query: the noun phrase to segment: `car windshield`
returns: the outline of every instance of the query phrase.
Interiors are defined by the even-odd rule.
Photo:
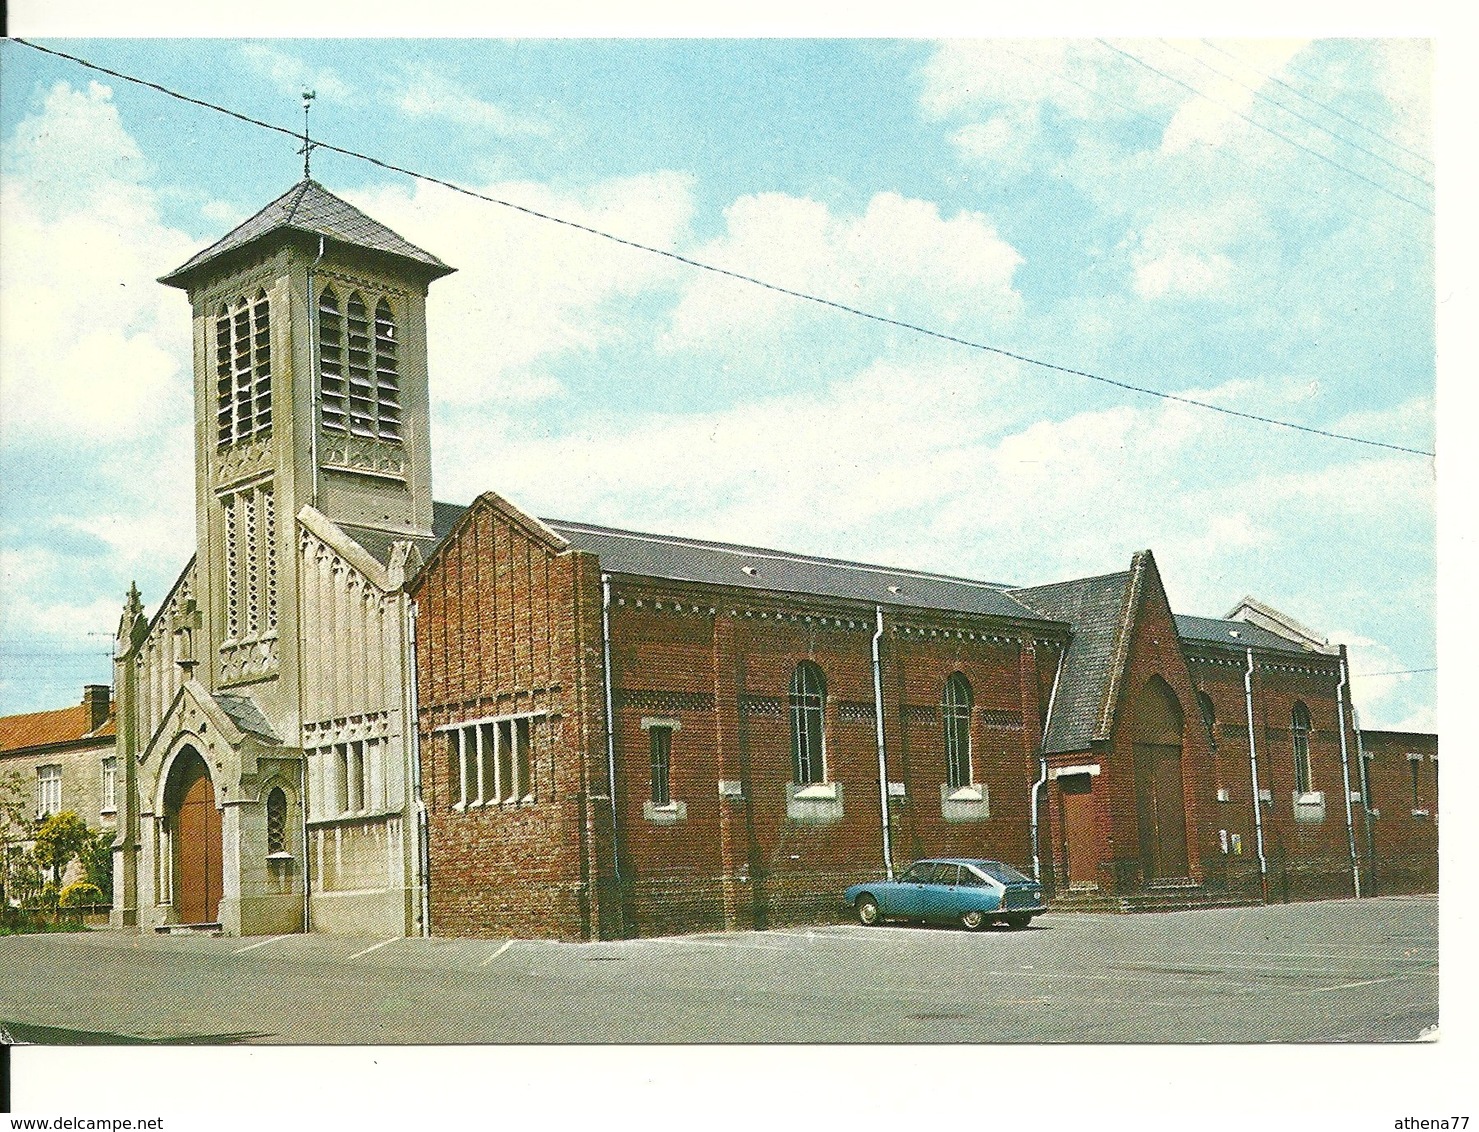
[[[1031,879],[1010,866],[1000,862],[992,861],[977,861],[974,865],[986,874],[999,882],[1012,884],[1019,883],[1032,883]]]

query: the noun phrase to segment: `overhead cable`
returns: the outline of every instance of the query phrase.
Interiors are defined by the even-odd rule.
[[[645,253],[657,255],[700,270],[913,333],[1129,391],[1238,418],[1354,444],[1433,458],[1435,452],[1323,429],[1232,408],[1104,376],[972,340],[872,312],[692,258],[494,196],[354,150],[317,139],[312,145],[391,171],[536,218],[565,226]],[[13,39],[17,43],[104,74],[151,89],[187,103],[224,114],[245,123],[300,140],[298,132],[165,87],[75,56],[21,39]]]

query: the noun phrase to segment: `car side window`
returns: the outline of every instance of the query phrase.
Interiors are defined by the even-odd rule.
[[[962,867],[961,872],[960,884],[963,886],[972,886],[981,887],[985,886],[987,882],[978,874],[969,868]]]
[[[928,883],[934,868],[933,863],[917,863],[907,870],[901,879],[910,883]]]
[[[932,883],[939,885],[953,886],[957,883],[960,867],[953,864],[941,864],[935,872]]]

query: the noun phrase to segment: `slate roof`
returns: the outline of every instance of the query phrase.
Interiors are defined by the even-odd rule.
[[[1313,653],[1296,642],[1249,622],[1208,618],[1177,614],[1175,620],[1179,636],[1188,643],[1228,646],[1241,650],[1250,647],[1258,649],[1285,652],[1304,656],[1329,654]]]
[[[289,231],[324,237],[338,243],[387,254],[417,264],[431,280],[455,271],[434,255],[410,243],[393,231],[309,179],[301,182],[220,239],[159,280],[168,285],[188,288],[191,276],[207,264],[233,251],[278,232]]]
[[[110,710],[110,716],[101,727],[94,729],[91,724],[91,708],[86,703],[66,708],[0,717],[0,752],[12,752],[28,748],[46,747],[83,742],[87,740],[111,740],[116,733],[115,722]]]
[[[1070,624],[1073,634],[1064,662],[1044,751],[1049,754],[1087,749],[1096,729],[1132,572],[1125,572],[1013,590],[1012,596],[1045,617]]]
[[[544,518],[543,523],[578,549],[597,554],[606,572],[730,587],[835,598],[895,606],[907,606],[1023,620],[1042,620],[1040,616],[1002,592],[1005,585],[911,570],[790,553],[771,549],[638,532]]]
[[[274,744],[280,744],[281,740],[273,731],[270,724],[262,714],[253,700],[246,696],[218,692],[213,695],[215,702],[232,720],[239,730],[250,733],[265,739]]]
[[[438,502],[433,504],[432,537],[428,538],[397,534],[377,529],[347,524],[339,524],[340,529],[382,565],[388,564],[392,545],[398,541],[408,541],[414,544],[425,560],[446,537],[467,510],[466,506]]]

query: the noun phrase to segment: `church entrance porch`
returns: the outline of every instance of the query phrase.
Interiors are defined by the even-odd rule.
[[[223,887],[221,811],[216,806],[213,786],[206,763],[193,748],[188,748],[175,762],[166,792],[166,820],[173,833],[173,899],[179,924],[214,924],[218,918]]]

